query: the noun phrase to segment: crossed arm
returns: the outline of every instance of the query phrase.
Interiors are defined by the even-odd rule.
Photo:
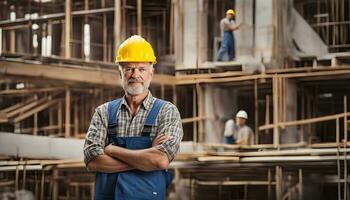
[[[110,145],[106,146],[104,150],[104,154],[98,156],[91,161],[87,165],[87,169],[90,171],[95,171],[108,173],[112,173],[126,171],[133,169],[138,169],[144,171],[151,171],[161,169],[167,169],[169,164],[169,160],[166,154],[158,149],[157,146],[161,144],[166,140],[166,136],[163,134],[159,134],[154,140],[151,147],[146,149],[138,150],[131,150],[123,148],[118,146]]]

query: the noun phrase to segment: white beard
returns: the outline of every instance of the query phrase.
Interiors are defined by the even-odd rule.
[[[124,77],[122,77],[122,79],[123,85],[122,83],[123,88],[127,93],[128,94],[132,96],[134,96],[139,95],[143,93],[147,90],[148,90],[148,89],[150,85],[150,81],[148,82],[139,83],[142,85],[135,86],[131,86],[129,82],[124,79]]]

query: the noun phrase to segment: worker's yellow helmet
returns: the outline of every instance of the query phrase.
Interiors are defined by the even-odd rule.
[[[226,11],[226,14],[230,14],[235,15],[235,11],[232,9],[230,9]]]
[[[122,62],[150,62],[154,64],[156,64],[156,58],[152,47],[145,39],[138,35],[134,35],[129,38],[122,43],[119,47],[115,61],[119,63]]]

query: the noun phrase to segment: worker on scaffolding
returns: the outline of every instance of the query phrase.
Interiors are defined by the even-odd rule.
[[[239,29],[241,25],[242,24],[236,25],[235,20],[235,12],[233,9],[229,9],[226,13],[226,17],[222,19],[221,19],[220,23],[221,35],[222,39],[221,41],[221,45],[217,55],[217,60],[219,61],[223,61],[223,58],[226,52],[228,53],[228,57],[230,61],[234,60],[236,58],[235,49],[235,39],[234,34],[233,32]]]
[[[247,125],[246,126],[246,122],[248,119],[248,115],[246,111],[242,110],[241,110],[237,112],[236,117],[236,122],[232,119],[228,120],[225,125],[224,134],[224,143],[227,144],[250,145],[254,145],[254,134],[251,128]]]
[[[152,47],[146,40],[139,36],[132,36],[121,44],[118,50],[116,61],[118,63],[122,86],[125,92],[124,96],[97,107],[91,121],[86,137],[84,147],[84,160],[88,170],[97,172],[95,177],[94,200],[131,199],[150,199],[165,200],[167,187],[171,182],[172,176],[167,170],[169,164],[174,158],[178,151],[180,142],[183,136],[183,132],[179,110],[169,102],[153,97],[148,88],[154,74],[153,64],[157,61]]]

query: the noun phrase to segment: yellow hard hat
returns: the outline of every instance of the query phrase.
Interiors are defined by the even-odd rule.
[[[145,39],[138,35],[133,35],[126,40],[120,45],[118,50],[117,53],[116,62],[120,63],[121,62],[150,62],[154,64],[156,64],[156,58],[152,47]]]
[[[230,14],[235,15],[235,11],[232,9],[230,9],[226,11],[226,14]]]

